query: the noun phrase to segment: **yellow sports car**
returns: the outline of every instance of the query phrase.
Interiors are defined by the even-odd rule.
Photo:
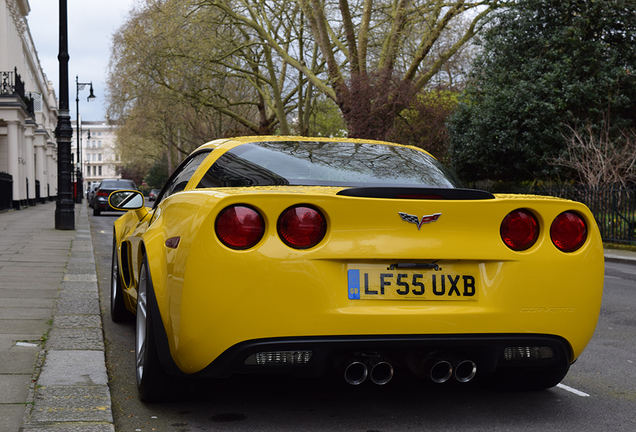
[[[354,386],[368,381],[381,385],[389,382],[395,373],[412,373],[435,382],[470,381],[475,377],[503,386],[522,389],[544,389],[558,384],[592,338],[600,311],[604,269],[602,242],[594,218],[584,204],[550,197],[502,195],[460,188],[453,175],[431,155],[415,147],[366,140],[263,136],[215,140],[198,148],[174,172],[149,210],[138,191],[117,191],[109,196],[111,207],[129,211],[114,222],[111,295],[111,316],[116,322],[136,313],[136,370],[139,395],[147,401],[167,396],[176,380],[186,377],[224,377],[241,373],[278,373],[318,376],[335,370]]]

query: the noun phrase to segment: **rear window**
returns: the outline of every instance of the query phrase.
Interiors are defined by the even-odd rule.
[[[216,187],[231,187],[287,185],[364,186],[419,186],[447,188],[459,187],[459,183],[453,174],[434,158],[424,152],[411,148],[378,144],[327,142],[281,142],[277,141],[245,144],[228,151],[213,164],[201,180],[197,188]]]
[[[113,180],[111,181],[102,181],[100,188],[103,189],[136,189],[135,183],[131,180]]]

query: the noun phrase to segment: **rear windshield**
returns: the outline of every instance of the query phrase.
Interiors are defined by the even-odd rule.
[[[100,186],[101,189],[136,189],[136,186],[134,182],[130,180],[115,180],[111,181],[103,181]]]
[[[365,186],[412,186],[450,188],[459,187],[459,183],[453,174],[431,156],[419,150],[404,147],[376,144],[329,142],[276,142],[245,143],[223,154],[210,168],[199,183],[198,188],[285,185]]]

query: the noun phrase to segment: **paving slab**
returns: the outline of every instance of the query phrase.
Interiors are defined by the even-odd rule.
[[[53,327],[49,333],[49,338],[46,344],[46,348],[53,350],[104,350],[103,333],[101,328],[79,328],[75,329],[61,328],[62,329]],[[104,357],[102,352],[102,362]]]
[[[7,432],[16,432],[15,426],[20,424],[24,414],[25,406],[24,404],[0,404],[0,431]]]
[[[30,378],[33,373],[41,348],[39,345],[31,346],[18,346],[14,344],[7,350],[0,350],[0,374],[27,374]]]
[[[104,362],[104,351],[98,351],[76,350],[74,351],[60,350],[49,350],[42,371],[38,379],[38,384],[44,386],[69,386],[106,385],[108,381],[106,370],[98,366],[100,362]]]
[[[44,345],[40,334],[0,334],[0,349],[4,352],[9,352],[12,348],[18,344],[28,343],[31,344],[35,344],[40,347]]]
[[[0,299],[2,299],[2,302],[7,301],[14,298],[26,298],[49,299],[55,299],[58,294],[58,289],[57,287],[53,289],[32,288],[28,290],[18,289],[10,289],[0,288]],[[3,286],[5,286],[4,281],[3,282]]]
[[[110,406],[111,404],[110,394],[107,386],[44,386],[39,388],[30,420],[30,424],[57,422],[113,422]]]
[[[24,296],[22,297],[3,298],[1,303],[0,308],[19,308],[23,307],[32,308],[47,308],[50,310],[54,304],[54,298],[42,298],[31,296]]]
[[[51,319],[52,316],[50,307],[46,308],[30,308],[8,307],[0,307],[0,320],[36,320],[41,319],[46,320]]]
[[[27,399],[28,394],[31,383],[31,377],[32,371],[28,374],[4,374],[0,375],[0,404],[17,404],[24,403]]]
[[[38,335],[38,339],[48,331],[49,325],[47,321],[32,319],[21,319],[17,320],[11,319],[0,319],[0,335],[5,334],[33,334]],[[51,318],[49,315],[49,321]]]

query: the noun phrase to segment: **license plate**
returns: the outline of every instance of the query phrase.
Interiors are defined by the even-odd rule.
[[[422,269],[409,269],[393,268],[396,266],[376,266],[350,265],[347,270],[348,286],[348,298],[352,300],[368,299],[385,300],[439,300],[474,301],[478,299],[479,289],[476,276],[468,270],[474,270],[474,267],[469,268],[456,268],[450,266]]]

